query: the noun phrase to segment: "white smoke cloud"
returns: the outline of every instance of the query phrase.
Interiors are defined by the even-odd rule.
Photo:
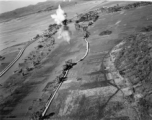
[[[65,11],[64,13],[64,9],[63,11],[61,7],[59,4],[57,11],[56,9],[56,14],[51,15],[51,16],[54,20],[56,23],[56,24],[61,25],[61,27],[58,31],[58,39],[64,38],[62,39],[66,41],[69,43],[70,43],[70,41],[71,37],[70,39],[71,32],[72,31],[70,31],[68,26],[63,24],[62,22],[67,19],[65,18],[67,17]]]
[[[62,21],[64,21],[66,17],[65,14],[66,13],[62,10],[60,5],[59,4],[57,11],[56,9],[56,14],[51,15],[51,16],[58,25],[62,24]]]
[[[63,26],[59,29],[58,34],[58,39],[64,38],[62,39],[66,41],[69,43],[70,45],[70,41],[71,37],[70,38],[71,34],[71,31],[70,31],[68,26]]]

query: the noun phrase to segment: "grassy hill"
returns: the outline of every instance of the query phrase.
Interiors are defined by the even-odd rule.
[[[49,0],[45,2],[40,2],[35,5],[30,5],[26,7],[16,9],[12,11],[0,14],[0,22],[8,21],[9,20],[20,17],[27,15],[36,13],[47,12],[57,8],[57,7],[60,3],[62,7],[64,7],[74,5],[82,2],[89,1],[93,1],[91,0],[74,0],[70,2],[68,1],[62,2],[64,1],[55,1]]]

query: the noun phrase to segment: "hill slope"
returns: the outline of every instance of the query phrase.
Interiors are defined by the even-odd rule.
[[[20,17],[31,14],[38,13],[46,11],[50,11],[57,8],[57,7],[60,3],[62,7],[65,7],[71,5],[69,6],[76,4],[86,1],[93,1],[91,0],[74,0],[70,2],[68,1],[62,2],[64,1],[53,1],[49,0],[45,2],[41,2],[35,5],[30,5],[26,7],[16,9],[12,11],[0,14],[0,22],[6,21],[9,20]]]

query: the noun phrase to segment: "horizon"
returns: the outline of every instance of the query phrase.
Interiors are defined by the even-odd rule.
[[[68,0],[0,0],[0,14],[12,11],[16,9],[26,7],[30,5],[35,5],[40,2],[51,1],[70,1]],[[123,1],[121,0],[105,0],[108,1]],[[125,1],[140,1],[138,0],[122,0]],[[142,1],[151,1],[152,3],[152,0],[139,0]],[[69,0],[71,1],[73,0]]]
[[[12,11],[16,9],[26,7],[30,5],[36,5],[37,3],[49,1],[70,1],[68,0],[0,0],[0,14]],[[69,0],[71,1],[73,0]],[[7,6],[9,7],[6,7]]]
[[[28,1],[23,0],[17,1],[19,0],[9,0],[11,1],[7,0],[0,0],[0,14],[7,12],[9,12],[19,8],[25,7],[30,5],[34,5],[40,2],[44,2],[48,0],[26,0]]]

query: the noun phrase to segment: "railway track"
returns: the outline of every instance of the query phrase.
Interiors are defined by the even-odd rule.
[[[48,109],[54,98],[56,94],[61,86],[63,82],[63,80],[58,86],[55,91],[53,95],[50,100],[46,103],[45,108],[42,114],[42,117],[44,117]],[[64,78],[66,78],[68,74],[69,70],[67,70],[64,76]]]
[[[41,119],[38,119],[41,120],[42,119],[43,120],[43,119],[45,116],[49,108],[49,107],[51,104],[55,96],[59,90],[62,85],[64,81],[62,81],[58,86],[52,96],[47,102],[45,106],[45,108],[41,115]],[[110,49],[108,53],[105,54],[103,59],[102,62],[101,68],[103,72],[105,79],[109,84],[117,88],[118,91],[121,89],[116,85],[108,81],[106,74],[106,70],[104,68],[104,61],[107,56],[112,50],[114,48]],[[87,38],[84,38],[84,40],[86,44],[86,51],[84,55],[81,59],[74,63],[76,64],[73,65],[76,65],[80,62],[84,60],[87,56],[89,52],[89,41],[88,43]],[[62,78],[67,78],[68,73],[71,68],[66,71],[65,72],[64,77]]]
[[[31,44],[37,40],[33,40],[32,42],[28,43],[25,47],[20,50],[18,54],[12,62],[1,72],[0,73],[0,77],[2,77],[13,65],[17,62],[24,52],[27,47]]]
[[[58,86],[55,90],[53,94],[52,96],[51,94],[51,96],[45,105],[45,107],[42,113],[40,118],[38,119],[41,120],[41,117],[43,120],[43,116],[44,118],[46,114],[48,110],[48,109],[50,106],[54,98],[62,85],[64,81],[60,82]],[[31,44],[37,40],[35,40],[33,41],[27,45],[21,50],[20,51],[16,58],[0,73],[0,77],[1,77],[13,66],[22,55],[27,47]],[[84,42],[85,40],[86,46],[86,51],[82,58],[76,62],[75,63],[74,65],[73,63],[73,66],[80,62],[84,60],[87,56],[89,52],[89,41],[88,43],[87,38],[83,38]],[[64,75],[63,78],[67,78],[67,76],[69,72],[69,71],[71,68],[67,70],[66,70]],[[73,19],[76,17],[72,18]]]
[[[40,120],[42,119],[43,120],[43,119],[45,116],[49,108],[49,107],[51,104],[55,96],[59,90],[62,85],[64,81],[62,81],[58,86],[52,96],[48,101],[45,106],[45,108],[40,117]],[[80,62],[84,60],[87,56],[89,52],[89,42],[87,40],[88,37],[82,39],[85,41],[86,45],[86,51],[84,55],[81,59],[74,63],[72,67],[66,71],[65,72],[64,76],[63,77],[64,79],[67,78],[68,73],[71,68],[75,65],[76,65]],[[75,18],[74,16],[71,20]],[[82,31],[84,32],[88,31],[86,30],[87,31]]]
[[[64,81],[60,82],[60,83],[56,89],[52,96],[48,101],[45,106],[45,108],[43,112],[42,113],[41,117],[43,118],[46,114],[46,113],[54,98],[58,91],[62,85]],[[75,63],[73,66],[77,64],[85,59],[89,52],[89,43],[86,38],[85,40],[84,38],[84,40],[86,43],[86,51],[84,55],[81,59],[76,62]],[[64,79],[67,78],[68,73],[71,68],[66,71],[65,72],[64,76],[63,77]]]
[[[0,73],[0,77],[1,77],[14,65],[22,55],[27,47],[31,44],[37,40],[35,40],[33,41],[27,45],[21,50],[20,51],[19,53],[13,61],[1,72]],[[83,14],[89,11],[90,11],[90,9],[86,11],[83,13]],[[71,19],[71,20],[75,18],[76,18],[76,16],[72,18]],[[91,9],[92,9],[92,8],[91,7]],[[86,40],[85,39],[85,41],[86,41]],[[88,46],[88,43],[87,44]],[[83,59],[84,59],[84,58],[83,57]],[[81,60],[82,60],[82,59],[81,58]]]

